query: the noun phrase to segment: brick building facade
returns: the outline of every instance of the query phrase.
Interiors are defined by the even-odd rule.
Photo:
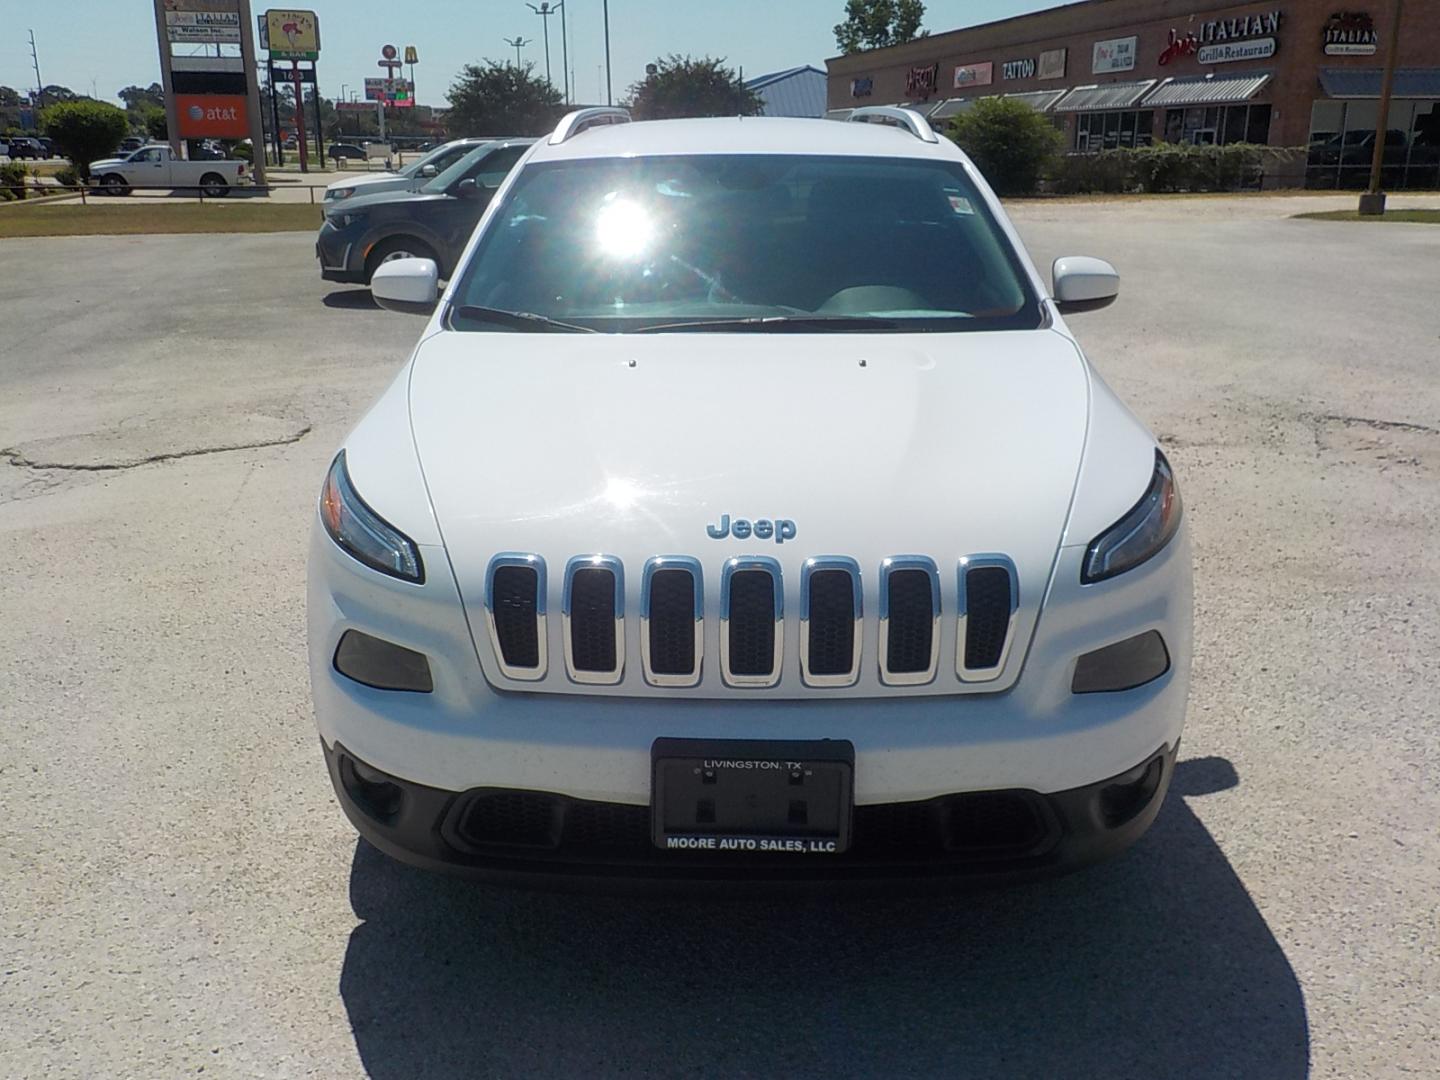
[[[1363,187],[1368,177],[1394,0],[1274,0],[1257,3],[1205,3],[1201,0],[1084,0],[1078,3],[828,60],[828,115],[841,119],[857,106],[903,103],[920,110],[939,128],[982,96],[1014,96],[1055,119],[1072,153],[1166,141],[1201,143],[1249,142],[1306,149],[1285,180],[1313,187]],[[1385,187],[1440,188],[1440,0],[1408,0],[1404,8],[1393,99],[1386,128]]]

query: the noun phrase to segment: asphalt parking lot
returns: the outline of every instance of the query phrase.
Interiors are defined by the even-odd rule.
[[[1038,263],[1076,252],[1112,259],[1124,278],[1120,302],[1072,323],[1104,375],[1161,437],[1181,479],[1197,554],[1197,647],[1189,721],[1174,788],[1154,830],[1125,857],[1075,876],[1025,888],[956,896],[723,902],[532,895],[474,886],[399,867],[357,840],[332,799],[310,713],[303,643],[304,550],[318,484],[339,440],[400,364],[421,323],[372,308],[366,293],[320,283],[310,234],[6,240],[0,277],[0,809],[0,1073],[16,1077],[624,1075],[747,1076],[1396,1076],[1440,1073],[1440,545],[1440,308],[1435,304],[1440,228],[1288,220],[1267,200],[1167,199],[1148,203],[1022,203],[1014,213]]]

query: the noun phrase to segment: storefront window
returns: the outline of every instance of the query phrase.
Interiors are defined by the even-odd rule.
[[[1238,104],[1227,106],[1192,107],[1167,110],[1164,123],[1166,141],[1204,145],[1248,142],[1262,144],[1268,143],[1271,109],[1269,104]]]
[[[1313,105],[1307,164],[1306,181],[1307,187],[1361,189],[1368,184],[1375,146],[1378,103],[1372,100],[1341,102],[1317,102]],[[1382,164],[1382,185],[1387,188],[1428,188],[1440,184],[1440,103],[1433,101],[1393,101],[1387,117]]]
[[[1076,114],[1075,149],[1080,152],[1095,152],[1100,150],[1149,145],[1152,140],[1153,110],[1123,110]]]

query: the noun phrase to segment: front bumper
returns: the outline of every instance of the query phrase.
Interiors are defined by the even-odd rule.
[[[353,233],[359,230],[337,228],[327,219],[320,229],[316,244],[316,256],[320,264],[322,280],[356,284],[365,284],[364,261],[361,257],[356,264],[357,250]]]
[[[1171,779],[1177,748],[1164,747],[1122,774],[1091,785],[1046,795],[1021,789],[955,793],[927,800],[856,806],[850,850],[837,856],[764,855],[662,850],[652,845],[648,807],[572,798],[543,792],[485,789],[453,792],[417,784],[375,771],[338,743],[324,751],[332,783],[346,815],[365,839],[394,859],[432,871],[528,884],[581,879],[643,882],[729,882],[780,883],[967,879],[1010,881],[1066,873],[1119,853],[1143,835],[1158,814]]]

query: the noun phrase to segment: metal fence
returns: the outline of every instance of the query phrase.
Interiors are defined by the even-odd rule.
[[[275,192],[307,191],[309,205],[322,205],[323,195],[316,197],[317,190],[323,193],[328,184],[263,184],[249,183],[229,186],[223,195],[206,195],[202,188],[190,186],[175,187],[168,185],[129,185],[124,193],[112,192],[95,183],[70,185],[52,184],[23,186],[23,196],[13,201],[0,201],[0,208],[13,205],[30,205],[71,201],[78,195],[81,204],[116,202],[136,192],[157,191],[168,192],[171,198],[198,202],[243,201],[250,198],[267,198]],[[22,190],[21,185],[0,185],[6,187],[13,193]]]

